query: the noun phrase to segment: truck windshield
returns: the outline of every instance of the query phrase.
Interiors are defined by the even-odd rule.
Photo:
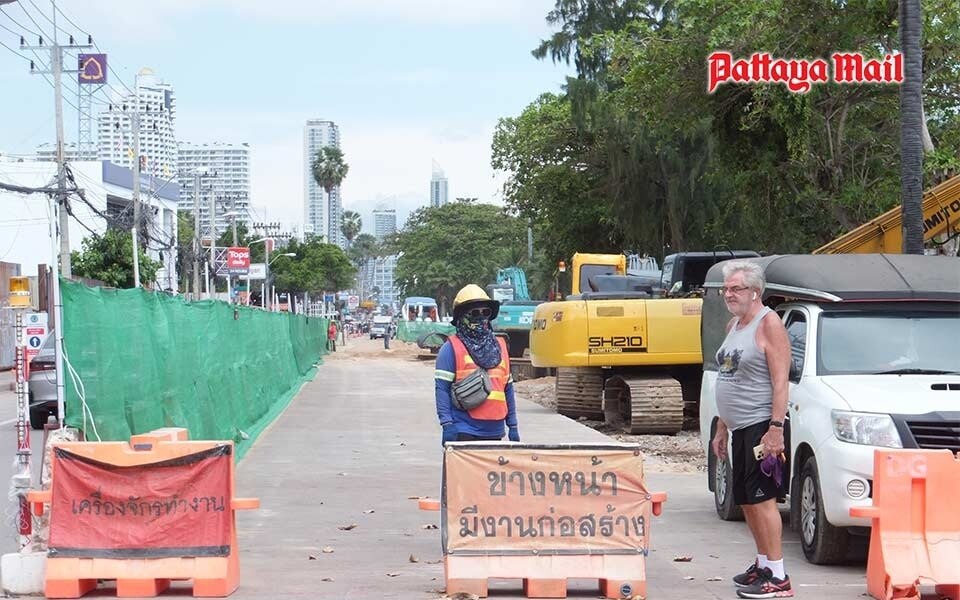
[[[956,352],[954,345],[960,337],[960,312],[850,312],[824,313],[820,320],[818,375],[851,374],[933,374],[960,373],[960,353]]]

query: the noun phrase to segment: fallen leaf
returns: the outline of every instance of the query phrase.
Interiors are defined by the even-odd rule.
[[[686,576],[685,575],[684,580],[691,581],[695,579],[695,577],[691,576]]]
[[[321,581],[326,582],[333,582],[334,580],[333,578],[329,577],[325,577],[321,579]]]
[[[355,523],[352,524],[344,526],[339,526],[338,529],[346,531],[349,531],[359,526]]]
[[[404,447],[402,446],[406,446],[407,445],[403,442],[401,442],[400,445],[400,446]]]
[[[408,559],[410,563],[417,563],[419,562],[419,558],[412,554],[411,554]]]
[[[439,527],[435,524],[426,524],[422,526],[422,529],[427,530],[435,530]]]
[[[317,560],[317,557],[314,555],[308,555],[308,560]]]
[[[408,499],[414,500],[418,500],[421,498],[418,496],[408,496],[407,500]]]
[[[363,514],[372,514],[376,511],[373,509],[370,509],[363,511]]]
[[[399,573],[387,573],[386,576],[391,577],[395,577],[399,576]]]
[[[338,476],[345,476],[348,474],[345,472],[342,472],[338,473]]]
[[[327,546],[326,546],[321,549],[322,553],[333,553],[334,551],[333,547]]]
[[[717,559],[720,557],[717,555],[710,554],[709,557],[712,558]]]
[[[472,594],[463,592],[459,592],[449,596],[444,596],[444,599],[449,600],[479,600],[479,596]]]
[[[718,577],[714,576],[716,577],[710,577],[706,579],[706,581],[711,582],[723,581],[723,579],[722,577]]]
[[[443,561],[440,559],[435,560],[425,561],[425,564],[439,564]]]
[[[690,562],[694,559],[693,558],[692,556],[675,556],[673,559],[674,562]]]

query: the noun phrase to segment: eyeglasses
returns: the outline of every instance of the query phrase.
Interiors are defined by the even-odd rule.
[[[471,318],[489,318],[492,314],[492,310],[488,307],[476,307],[478,308],[473,308],[466,311],[466,315]]]
[[[749,286],[734,286],[726,287],[726,286],[718,289],[718,295],[722,296],[728,293],[737,294],[741,293],[746,290],[750,289]]]

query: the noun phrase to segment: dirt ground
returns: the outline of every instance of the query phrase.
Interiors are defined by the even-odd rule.
[[[695,431],[685,431],[675,435],[630,435],[608,426],[604,422],[579,419],[583,424],[603,433],[618,441],[639,443],[646,457],[646,467],[649,472],[674,473],[692,473],[705,471],[706,463],[700,443],[699,433]],[[382,339],[372,340],[365,336],[347,339],[345,346],[338,341],[337,352],[328,354],[324,360],[363,360],[373,358],[389,358],[408,361],[432,369],[436,357],[412,344],[408,344],[395,339],[390,341],[390,350],[384,350]],[[515,390],[518,397],[555,410],[554,376],[515,382]]]

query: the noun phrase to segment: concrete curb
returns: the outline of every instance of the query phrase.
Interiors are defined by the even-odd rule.
[[[46,553],[12,553],[3,555],[0,559],[0,573],[2,573],[2,591],[9,596],[18,596],[29,595],[42,596],[44,592],[44,587],[46,560]]]

